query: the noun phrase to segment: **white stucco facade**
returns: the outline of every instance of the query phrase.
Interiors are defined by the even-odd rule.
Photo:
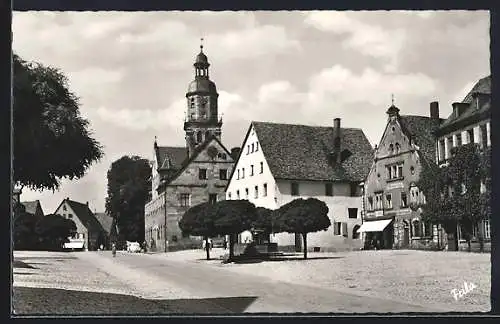
[[[264,207],[274,210],[291,201],[298,198],[316,198],[325,202],[329,209],[329,216],[332,224],[327,230],[308,234],[308,248],[319,247],[323,250],[354,248],[361,247],[361,238],[353,239],[353,229],[361,225],[362,195],[358,187],[352,192],[350,183],[343,182],[331,183],[332,187],[331,197],[326,195],[326,182],[318,181],[296,181],[275,179],[269,167],[259,143],[258,135],[252,126],[245,141],[242,146],[240,158],[238,160],[226,191],[226,200],[247,199],[258,207]],[[270,236],[271,242],[276,242],[280,246],[296,246],[296,239],[295,234],[279,233]],[[239,235],[240,243],[251,239],[251,233],[244,232]],[[292,182],[298,183],[298,195],[292,195]],[[351,210],[351,219],[349,215],[349,207],[357,210]],[[335,232],[335,226],[339,228],[339,232]],[[354,213],[357,218],[352,218]],[[337,221],[342,225],[336,225]]]

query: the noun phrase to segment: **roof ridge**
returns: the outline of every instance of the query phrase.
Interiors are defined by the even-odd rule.
[[[252,123],[268,124],[273,125],[277,125],[296,126],[306,127],[317,128],[333,128],[333,126],[317,125],[296,124],[294,123],[284,123],[270,122],[256,121],[252,121]],[[362,128],[356,127],[341,127],[341,129],[359,130],[362,131]]]

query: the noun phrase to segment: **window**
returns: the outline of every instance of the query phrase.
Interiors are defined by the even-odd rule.
[[[262,175],[263,171],[263,162],[260,162],[260,172]]]
[[[210,132],[208,131],[206,131],[205,136],[205,140],[209,138],[210,136]],[[203,117],[206,118],[206,114],[204,114]]]
[[[358,214],[358,209],[356,208],[348,208],[348,217],[354,219],[356,219]]]
[[[408,207],[407,193],[405,192],[401,192],[401,207],[404,208]]]
[[[334,222],[334,235],[341,235],[341,229],[342,223],[340,222]]]
[[[403,168],[402,164],[400,163],[396,165],[394,165],[386,166],[387,175],[387,179],[389,180],[402,178]]]
[[[227,158],[227,157],[226,153],[219,153],[218,156],[220,159],[226,160]]]
[[[188,193],[181,193],[179,196],[180,206],[185,207],[186,207],[190,206],[190,194]]]
[[[157,233],[156,237],[157,235],[157,240],[161,239],[160,238],[160,231],[158,227],[157,231],[156,235]]]
[[[394,152],[394,146],[395,145],[391,144],[389,146],[389,153],[391,156]]]
[[[201,168],[199,170],[199,179],[207,179],[207,169]]]
[[[402,165],[398,165],[397,168],[397,172],[398,178],[401,178],[403,174],[403,167]]]
[[[428,223],[422,223],[424,228],[423,230],[425,238],[426,237],[432,237],[432,226],[430,222],[426,222]]]
[[[348,236],[347,224],[346,222],[342,222],[342,236],[343,236],[347,238]]]
[[[368,210],[373,210],[374,208],[373,201],[373,197],[369,196],[371,197],[368,197]]]
[[[249,189],[247,188],[245,188],[245,195],[247,200],[248,200],[249,194]]]
[[[68,213],[68,218],[71,219],[72,219],[73,215],[70,213]]]
[[[231,192],[229,192],[228,195],[228,200],[231,200]]]
[[[250,145],[247,145],[247,155],[250,154]]]
[[[488,240],[491,239],[491,234],[490,221],[491,220],[487,219],[483,221],[484,223],[484,238]]]
[[[385,198],[386,200],[386,208],[391,209],[392,207],[392,194],[386,194]]]
[[[241,170],[237,169],[237,179],[240,179],[240,171]]]
[[[264,193],[263,191],[263,196],[267,196],[267,183],[264,183],[263,187]]]
[[[227,169],[220,169],[219,172],[219,176],[220,180],[227,180]]]
[[[420,221],[416,220],[414,220],[413,223],[413,237],[420,237],[421,235],[422,234]]]
[[[443,139],[439,141],[439,160],[442,161],[445,159],[445,140]]]
[[[399,154],[400,152],[400,144],[398,143],[396,143],[395,148],[395,154]]]
[[[217,201],[217,194],[209,194],[209,203],[211,204],[215,204]]]
[[[63,205],[63,211],[66,211],[67,209],[66,205]]]
[[[456,134],[456,143],[457,147],[462,145],[462,138],[461,133],[457,133],[459,134]]]
[[[326,183],[325,186],[325,195],[328,196],[333,196],[333,184],[331,183]]]
[[[259,144],[257,141],[255,144],[255,151],[258,151],[259,149]]]
[[[467,130],[469,141],[469,143],[474,143],[474,133],[473,129],[468,129],[470,130]]]
[[[251,176],[255,175],[254,174],[254,165],[251,165],[250,177]]]
[[[238,200],[240,200],[240,191],[238,190],[236,191],[237,199]]]
[[[291,195],[294,196],[298,196],[299,194],[299,185],[298,183],[292,182],[291,185]]]
[[[197,134],[197,140],[198,144],[200,142],[202,142],[202,136],[203,136],[201,131],[200,130]]]
[[[242,170],[241,179],[244,179],[245,175],[245,170],[243,167]]]
[[[415,170],[414,166],[411,166],[410,169],[411,174],[414,175],[415,171]]]
[[[254,198],[258,198],[258,186],[255,186],[254,189]]]
[[[380,210],[383,209],[383,199],[382,201],[383,194],[381,193],[376,193],[375,196],[375,208],[376,210]]]
[[[251,151],[253,154],[254,150],[254,143],[252,143],[251,146]]]
[[[177,242],[178,241],[178,237],[176,235],[172,235],[172,242]]]
[[[416,203],[420,201],[418,199],[419,193],[418,187],[414,186],[413,186],[411,187],[410,188],[410,202],[412,203]]]
[[[486,124],[484,124],[480,126],[481,140],[481,147],[485,148],[487,147],[488,139],[487,128]]]

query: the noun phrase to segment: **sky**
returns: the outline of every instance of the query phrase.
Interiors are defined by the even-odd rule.
[[[80,97],[82,115],[90,121],[93,136],[104,146],[105,158],[90,167],[86,175],[78,180],[63,180],[58,191],[31,191],[25,188],[20,199],[24,201],[40,199],[45,214],[53,213],[64,197],[89,203],[92,210],[103,211],[107,188],[106,174],[112,162],[125,155],[138,155],[152,160],[154,137],[161,146],[184,146],[183,118],[186,107],[185,94],[189,83],[194,77],[194,60],[199,51],[200,38],[204,38],[204,50],[211,64],[210,77],[216,83],[219,94],[219,112],[223,117],[222,141],[228,149],[240,145],[252,120],[327,126],[332,126],[334,118],[341,118],[342,126],[361,128],[373,146],[378,143],[387,121],[386,110],[391,104],[392,94],[401,114],[429,116],[429,102],[439,101],[441,118],[449,117],[452,102],[461,101],[477,80],[490,74],[489,51],[489,11],[272,11],[179,12],[13,12],[13,50],[24,59],[59,68],[68,77],[71,91]]]

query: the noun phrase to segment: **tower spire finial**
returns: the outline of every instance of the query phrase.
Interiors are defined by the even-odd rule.
[[[203,51],[203,43],[204,39],[203,36],[200,40],[200,49],[202,53]]]
[[[391,94],[391,102],[393,107],[394,105],[394,100],[395,102],[394,98],[394,94]]]

